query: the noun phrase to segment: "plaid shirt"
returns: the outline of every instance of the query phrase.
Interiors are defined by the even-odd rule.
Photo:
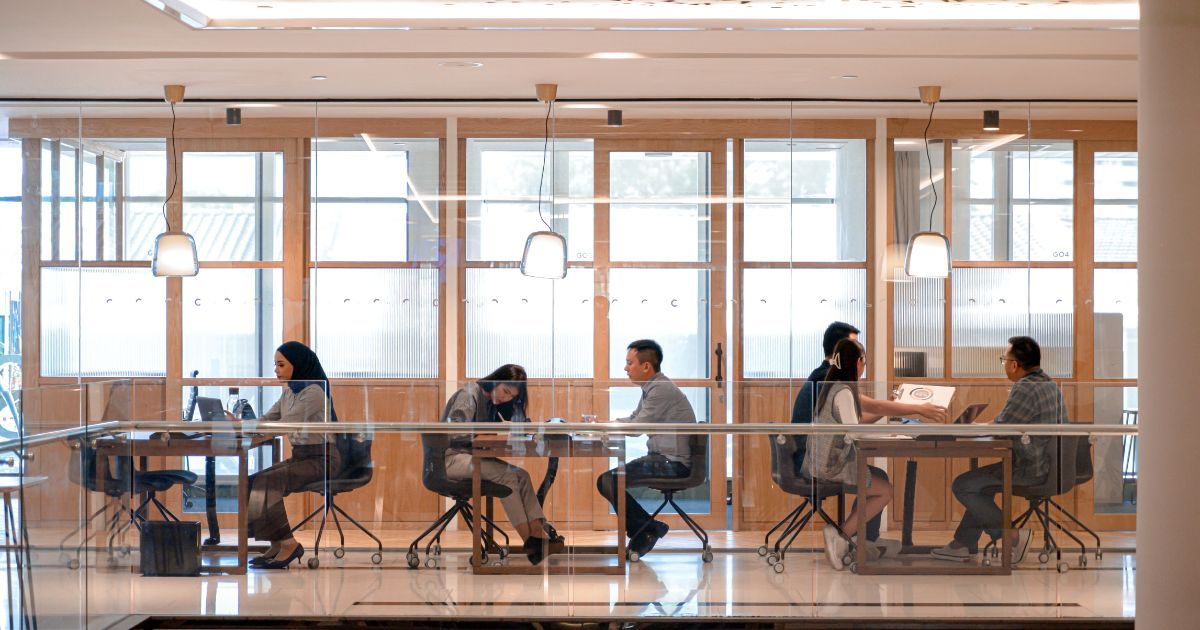
[[[1056,424],[1069,422],[1067,408],[1060,388],[1045,372],[1038,368],[1014,383],[1004,407],[994,422],[998,424]],[[1053,437],[1031,437],[1028,444],[1022,444],[1020,439],[1014,439],[1013,454],[1013,483],[1017,485],[1029,485],[1042,482],[1050,470],[1047,452]]]

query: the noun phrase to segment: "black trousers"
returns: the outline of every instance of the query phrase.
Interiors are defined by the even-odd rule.
[[[993,539],[999,539],[1003,528],[1003,514],[1001,508],[996,504],[995,496],[1003,491],[1003,471],[1002,464],[996,463],[983,466],[959,475],[952,483],[952,490],[958,501],[964,505],[966,511],[954,535],[955,540],[968,548],[970,552],[975,553],[982,533],[986,533]]]
[[[291,533],[283,498],[313,483],[336,476],[341,470],[340,454],[334,443],[294,446],[290,458],[250,476],[249,495],[247,508],[248,537],[274,542],[291,538]]]
[[[690,475],[689,467],[671,460],[660,454],[655,453],[635,459],[627,463],[625,469],[627,486],[645,478],[682,478]],[[626,512],[625,525],[627,535],[632,535],[650,520],[650,515],[636,500],[630,493],[626,490]],[[599,476],[597,480],[597,488],[601,495],[605,497],[615,510],[617,502],[616,483],[616,469],[611,469]]]

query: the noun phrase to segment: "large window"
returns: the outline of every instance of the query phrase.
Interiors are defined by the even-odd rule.
[[[1096,266],[1094,280],[1095,377],[1100,378],[1120,378],[1131,379],[1137,377],[1138,324],[1137,267],[1138,158],[1136,152],[1096,152],[1094,159],[1094,233]]]
[[[12,390],[20,387],[21,340],[22,248],[22,177],[23,171],[20,141],[0,139],[0,388]]]

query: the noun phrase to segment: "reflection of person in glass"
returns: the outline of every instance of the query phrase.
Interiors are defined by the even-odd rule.
[[[641,385],[642,396],[631,417],[618,419],[619,422],[644,423],[683,423],[697,421],[694,412],[685,395],[661,370],[663,355],[662,347],[654,340],[637,340],[628,345],[625,370],[630,380]],[[645,478],[683,478],[690,475],[691,453],[688,435],[650,435],[647,445],[648,454],[626,463],[627,484]],[[629,541],[629,549],[644,557],[669,530],[667,523],[656,520],[652,522],[650,514],[627,491],[626,496],[626,531],[630,534],[641,532]],[[597,480],[598,491],[616,508],[616,468],[602,474]]]
[[[844,534],[857,540],[858,510],[864,510],[868,521],[879,515],[892,497],[892,487],[884,471],[868,465],[870,476],[866,481],[857,479],[857,450],[852,442],[843,435],[810,435],[807,441],[807,453],[804,459],[804,474],[812,479],[842,483],[846,491],[858,495],[858,500],[843,524]],[[863,414],[858,391],[858,381],[865,368],[865,349],[857,340],[846,338],[836,344],[830,359],[830,369],[818,393],[814,424],[859,424]],[[827,526],[824,530],[826,552],[832,565],[839,570],[844,568],[843,558],[849,553],[849,542],[840,535],[835,528]],[[888,550],[894,545],[881,545],[877,542],[867,546],[868,559],[879,557],[881,547]]]
[[[531,562],[538,565],[544,557],[563,550],[563,540],[548,523],[527,471],[497,458],[481,459],[481,478],[510,488],[512,493],[501,500],[508,517],[524,541],[524,549]],[[442,419],[447,422],[496,422],[525,420],[526,384],[527,376],[523,367],[512,364],[504,364],[486,376],[459,389],[447,402]],[[453,435],[445,457],[447,478],[467,481],[472,478],[471,434]]]
[[[248,534],[256,539],[271,541],[267,552],[251,561],[250,565],[268,569],[283,569],[303,555],[304,549],[293,537],[282,498],[315,482],[334,477],[341,471],[341,460],[334,434],[298,432],[288,436],[293,450],[290,458],[251,476],[247,509]],[[279,346],[274,357],[276,378],[286,383],[282,396],[259,420],[266,422],[278,421],[323,423],[337,420],[329,388],[329,381],[316,354],[301,342],[289,341]]]

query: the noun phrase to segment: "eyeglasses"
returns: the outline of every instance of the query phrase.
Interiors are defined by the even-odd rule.
[[[1015,361],[1015,359],[1007,357],[1003,355],[999,357],[1000,364],[1004,364],[1010,361]]]

